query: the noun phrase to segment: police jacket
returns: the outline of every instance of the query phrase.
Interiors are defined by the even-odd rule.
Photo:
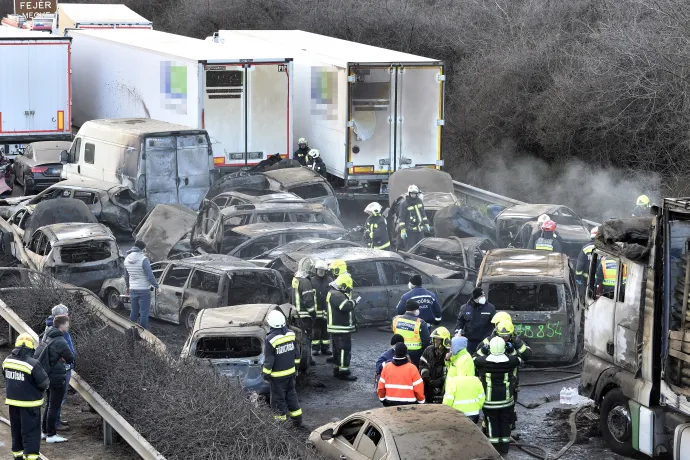
[[[307,166],[312,163],[311,162],[311,156],[307,155],[311,148],[301,149],[297,149],[294,153],[293,159],[298,161],[302,166]]]
[[[537,236],[530,244],[529,249],[538,250],[542,250],[549,251],[557,253],[562,253],[562,245],[560,240],[553,232],[541,231],[542,232],[532,236]]]
[[[418,197],[413,199],[407,196],[400,205],[398,216],[400,230],[404,229],[408,232],[422,232],[424,225],[428,225],[428,221],[422,200]]]
[[[330,289],[327,296],[328,312],[328,317],[327,332],[331,334],[338,334],[351,333],[355,332],[354,317],[354,310],[355,304],[346,293],[335,289]]]
[[[320,157],[314,158],[310,157],[312,162],[313,162],[313,170],[323,176],[326,176],[327,172],[327,168],[325,163]]]
[[[42,340],[34,353],[34,357],[41,365],[48,375],[50,380],[51,385],[64,385],[66,380],[66,365],[72,365],[74,362],[74,357],[64,336],[63,332],[56,328],[52,328],[46,332],[47,337]]]
[[[442,310],[437,298],[434,293],[422,287],[415,287],[402,296],[396,308],[396,313],[402,316],[405,312],[405,305],[408,300],[415,300],[419,305],[419,317],[429,324],[439,323],[442,319]]]
[[[529,360],[532,355],[532,350],[520,337],[513,335],[506,343],[506,354],[510,356],[519,356],[523,362]],[[481,356],[488,356],[490,352],[489,348],[490,344],[490,340],[498,335],[495,330],[489,337],[485,338],[481,345],[476,351],[476,355]]]
[[[4,361],[2,365],[6,383],[6,397],[5,404],[10,406],[21,407],[39,407],[44,403],[43,392],[49,385],[49,379],[47,374],[37,361],[32,356],[33,350],[27,347],[24,346],[14,349]]]
[[[411,313],[407,313],[395,317],[392,324],[393,333],[402,335],[409,352],[418,351],[417,360],[421,357],[423,350],[431,344],[431,340],[428,325],[424,320]]]
[[[486,399],[483,407],[487,409],[496,409],[510,407],[514,404],[515,382],[514,371],[519,365],[521,361],[518,356],[509,356],[505,355],[476,356],[474,360],[476,368],[478,372],[486,393]]]
[[[475,375],[470,376],[461,376],[451,377],[446,380],[445,392],[442,403],[462,412],[467,416],[472,416],[479,415],[479,412],[482,408],[486,398],[484,389],[482,383]]]
[[[445,361],[445,355],[449,350],[444,347],[437,347],[432,344],[427,347],[422,354],[419,364],[419,368],[421,376],[424,382],[425,399],[430,403],[441,403],[443,400],[443,388],[446,377],[447,369]]]
[[[265,357],[262,372],[272,378],[292,377],[296,372],[296,368],[300,365],[300,349],[293,331],[284,327],[279,329],[271,329],[265,340]]]
[[[309,278],[302,278],[295,276],[292,281],[292,296],[293,304],[297,308],[299,316],[302,318],[308,318],[315,314],[314,295],[314,290],[311,282]]]
[[[495,307],[487,301],[483,306],[471,300],[462,306],[456,322],[455,331],[463,330],[463,334],[469,341],[476,342],[480,342],[491,334],[494,327],[491,320],[496,312]]]
[[[322,277],[312,276],[310,280],[313,287],[314,295],[314,301],[316,316],[318,318],[322,318],[326,319],[328,315],[328,311],[327,296],[330,289],[329,285],[330,281],[327,276]]]
[[[369,216],[365,224],[365,237],[367,241],[367,247],[375,249],[386,249],[390,247],[390,242],[386,220],[381,214]]]
[[[578,256],[576,266],[576,279],[578,284],[584,284],[587,282],[589,275],[589,269],[591,258],[592,252],[595,246],[593,241],[584,245]]]

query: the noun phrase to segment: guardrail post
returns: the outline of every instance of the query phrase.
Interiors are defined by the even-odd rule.
[[[12,326],[8,324],[8,336],[9,346],[12,348],[16,340],[17,334]]]
[[[105,446],[111,446],[113,443],[113,430],[111,425],[107,423],[107,422],[104,418],[102,422],[103,424],[103,441]]]

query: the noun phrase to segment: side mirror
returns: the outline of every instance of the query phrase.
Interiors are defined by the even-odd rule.
[[[333,439],[334,435],[334,430],[332,429],[327,429],[320,434],[321,439],[325,441],[327,441]]]
[[[67,150],[63,150],[60,154],[60,163],[64,165],[69,163],[69,154]]]

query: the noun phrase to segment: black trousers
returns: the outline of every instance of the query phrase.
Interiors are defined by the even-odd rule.
[[[329,335],[327,331],[327,320],[324,318],[319,318],[317,317],[314,321],[313,333],[312,340],[312,349],[315,353],[316,351],[327,352],[330,347],[330,339]]]
[[[9,415],[11,427],[12,447],[12,451],[15,458],[37,458],[40,449],[41,435],[41,407],[27,408],[21,408],[13,406],[9,406]]]
[[[351,351],[352,347],[351,342],[351,334],[347,333],[343,334],[339,333],[337,334],[332,334],[331,336],[333,347],[333,355],[335,366],[334,372],[337,371],[339,375],[349,375],[350,371],[349,367],[351,359]]]
[[[413,247],[420,241],[424,238],[424,233],[415,231],[407,230],[407,237],[404,241],[405,245],[405,249],[409,251]]]
[[[511,430],[511,426],[513,422],[514,410],[514,404],[507,407],[498,409],[482,408],[485,418],[483,428],[485,433],[489,440],[500,453],[507,453],[509,449]]]
[[[270,381],[270,404],[272,409],[276,412],[275,420],[286,421],[288,414],[295,425],[301,425],[302,421],[302,413],[297,396],[295,385],[296,376],[273,378]]]
[[[58,410],[60,409],[65,393],[65,384],[63,381],[62,385],[58,385],[51,383],[46,393],[46,399],[47,403],[45,409],[42,426],[44,435],[51,436],[56,434],[56,425]]]

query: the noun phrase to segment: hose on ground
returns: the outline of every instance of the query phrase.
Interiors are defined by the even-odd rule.
[[[10,421],[7,419],[1,416],[0,417],[0,421],[8,426],[11,426]],[[50,460],[42,454],[38,454],[40,455],[40,459],[45,460]]]
[[[530,387],[550,384],[555,383],[563,382],[577,378],[581,376],[581,372],[576,374],[554,380],[544,381],[525,383],[520,383],[519,387]]]

